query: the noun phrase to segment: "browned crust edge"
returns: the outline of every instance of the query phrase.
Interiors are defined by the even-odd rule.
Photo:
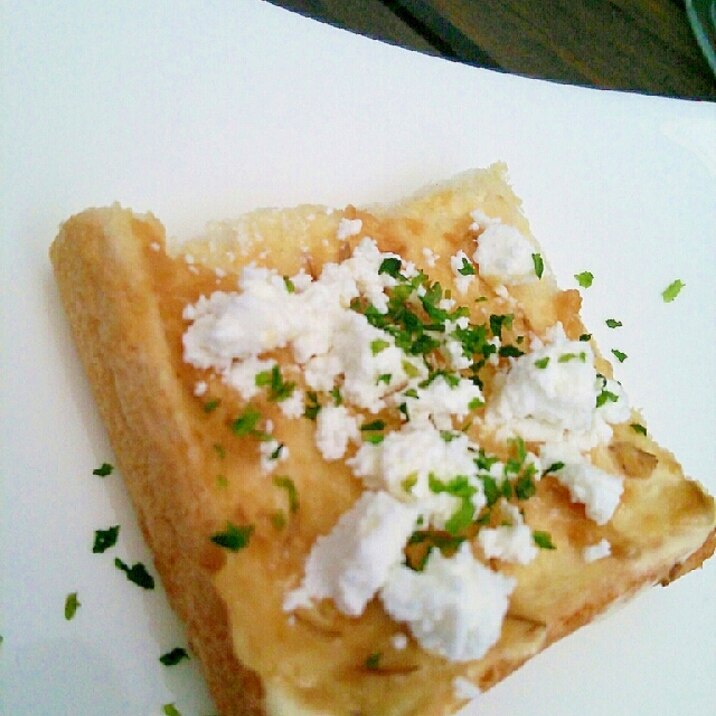
[[[191,467],[179,457],[190,454],[191,434],[177,419],[182,410],[179,380],[167,370],[167,345],[161,331],[158,309],[139,242],[132,234],[132,213],[114,209],[82,213],[66,222],[49,252],[73,335],[121,471],[127,485],[143,533],[155,557],[155,563],[172,606],[186,624],[191,646],[202,664],[207,683],[221,713],[254,716],[264,714],[262,683],[257,675],[240,664],[234,655],[226,608],[212,584],[209,573],[201,567],[200,548],[196,535],[205,533],[201,509],[208,502],[192,478]],[[142,219],[141,227],[163,242],[164,230],[153,218]]]

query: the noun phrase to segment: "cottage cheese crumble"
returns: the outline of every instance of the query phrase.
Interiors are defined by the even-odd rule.
[[[365,490],[329,533],[317,538],[306,561],[302,582],[284,598],[287,613],[330,598],[344,615],[359,617],[370,600],[378,598],[388,614],[408,627],[420,646],[455,662],[481,658],[498,639],[516,579],[501,573],[499,563],[529,564],[540,553],[533,532],[517,505],[531,496],[547,467],[598,525],[607,523],[617,509],[623,489],[621,478],[598,469],[588,460],[588,450],[611,439],[611,425],[628,419],[630,408],[620,385],[597,374],[590,344],[568,339],[560,323],[517,347],[490,325],[473,325],[466,310],[408,261],[379,250],[375,241],[364,235],[346,261],[325,264],[318,279],[301,272],[290,278],[252,264],[242,269],[238,293],[218,291],[185,308],[184,360],[198,369],[211,371],[248,401],[265,394],[267,381],[256,379],[287,368],[294,385],[273,397],[285,417],[296,420],[313,410],[315,446],[325,461],[344,461]],[[488,279],[503,305],[518,310],[506,287],[537,281],[533,242],[514,228],[475,210],[469,238],[475,249],[457,251],[449,260],[458,294],[465,294],[479,275]],[[268,474],[290,455],[269,426],[258,446],[260,468]],[[488,456],[467,433],[473,419],[480,430],[509,447],[513,457],[507,461]],[[453,540],[450,550],[428,542],[421,564],[412,563],[405,547],[415,538],[428,540],[436,532]],[[362,220],[341,219],[336,233],[340,242],[362,233]],[[478,372],[485,365],[495,374],[487,407]],[[608,541],[584,549],[585,561],[609,555]],[[280,366],[271,354],[281,348],[293,358],[293,366]],[[405,648],[407,638],[399,633],[392,638],[395,649]],[[422,254],[429,267],[439,258],[428,248]],[[205,394],[206,381],[197,381],[196,395]],[[498,560],[494,570],[482,559]],[[469,539],[464,530],[478,526]]]

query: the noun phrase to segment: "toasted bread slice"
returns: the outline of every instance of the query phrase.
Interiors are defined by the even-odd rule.
[[[333,211],[317,206],[257,211],[232,224],[214,224],[203,238],[170,246],[158,220],[117,207],[88,210],[66,221],[50,253],[74,335],[146,538],[174,609],[184,622],[221,714],[408,716],[450,714],[466,701],[465,680],[485,691],[538,652],[644,586],[668,582],[701,564],[716,547],[714,500],[684,475],[674,457],[651,440],[642,417],[626,408],[606,362],[597,352],[579,319],[579,292],[559,291],[506,179],[504,166],[497,165],[431,188],[391,208]],[[211,327],[230,343],[240,334],[235,354],[197,344],[202,316],[218,321],[208,297],[248,294],[249,278],[241,270],[253,264],[276,272],[251,275],[275,300],[282,278],[287,296],[300,296],[321,280],[324,266],[348,261],[370,236],[381,253],[379,294],[394,296],[410,283],[408,300],[373,314],[364,285],[346,308],[385,337],[371,342],[373,356],[403,344],[403,376],[381,373],[372,399],[368,384],[351,388],[347,372],[297,357],[298,336],[256,338],[251,331],[280,330],[304,304],[287,302],[286,315],[237,307],[238,324]],[[473,630],[483,641],[464,643],[460,633],[444,635],[434,612],[408,616],[416,606],[401,588],[433,574],[459,559],[506,585],[494,639],[481,623]],[[426,430],[439,430],[446,446],[461,445],[483,463],[460,484],[454,475],[422,475],[420,465],[388,485],[387,449],[404,433],[417,430],[418,400],[439,382],[442,389],[479,390],[481,398],[445,414],[422,416]],[[400,539],[401,564],[391,563],[358,596],[346,575],[322,583],[321,571],[338,571],[355,559],[361,545],[341,543],[338,522],[369,494],[384,494],[401,517],[414,508],[415,520]],[[597,383],[594,415],[621,402],[620,409],[584,428],[565,427],[552,403],[525,408],[510,390],[530,391],[536,368],[559,378],[565,365],[581,377],[587,365]],[[523,254],[489,256],[487,232],[492,228],[496,241],[526,241],[531,269],[525,271]],[[407,305],[423,325],[407,337],[396,314]],[[256,360],[256,380],[232,381],[231,369]],[[384,458],[383,470],[358,465],[359,451]],[[586,475],[599,474],[616,492],[600,492]],[[452,354],[443,337],[464,329]],[[424,499],[415,495],[422,479],[429,488]],[[342,400],[344,410],[319,423]],[[348,421],[342,436],[336,436],[338,418]],[[555,354],[553,345],[571,346],[572,350]]]

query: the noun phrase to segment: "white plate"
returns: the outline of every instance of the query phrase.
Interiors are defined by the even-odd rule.
[[[715,287],[716,106],[578,89],[482,71],[401,50],[345,33],[258,2],[192,3],[30,3],[17,0],[3,5],[2,366],[2,583],[0,713],[11,715],[159,715],[163,703],[175,702],[185,716],[213,712],[194,661],[165,669],[157,656],[185,639],[161,592],[143,593],[112,566],[113,556],[150,563],[118,476],[95,478],[91,469],[113,459],[73,349],[49,268],[47,249],[61,220],[77,210],[118,200],[139,210],[153,209],[174,234],[187,235],[208,219],[238,214],[253,207],[313,201],[338,205],[394,199],[430,181],[501,158],[508,161],[516,190],[563,286],[575,286],[573,274],[588,268],[597,278],[585,295],[585,318],[606,351],[617,346],[630,356],[616,371],[635,404],[643,407],[654,436],[672,448],[690,473],[716,492]],[[715,704],[716,562],[665,589],[652,590],[611,617],[554,646],[481,699],[480,716],[657,715],[704,716]],[[105,555],[91,555],[93,531],[121,523],[120,544]],[[71,623],[62,618],[65,594],[78,590],[82,606]],[[676,277],[687,284],[675,303],[663,304],[660,291]],[[603,323],[608,316],[623,320],[624,328],[610,331]]]

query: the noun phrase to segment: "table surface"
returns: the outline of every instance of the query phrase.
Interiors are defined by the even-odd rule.
[[[699,48],[687,18],[684,2],[677,0],[515,0],[339,0],[269,0],[275,4],[358,33],[416,50],[487,68],[585,86],[633,91],[664,96],[716,100],[716,80]]]

